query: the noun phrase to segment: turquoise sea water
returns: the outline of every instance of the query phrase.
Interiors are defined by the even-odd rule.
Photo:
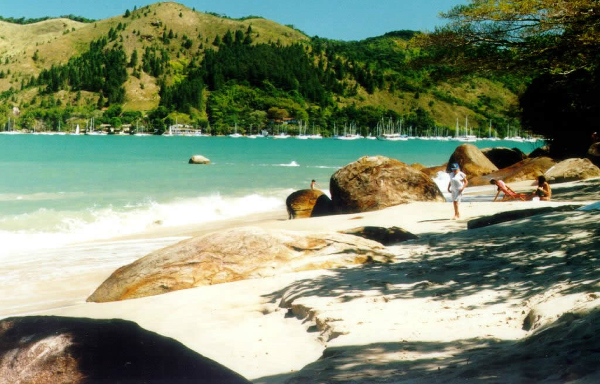
[[[106,238],[140,232],[154,225],[169,226],[208,222],[265,211],[284,210],[284,198],[294,190],[306,188],[314,178],[322,190],[328,190],[329,177],[339,168],[365,155],[384,155],[409,163],[417,162],[429,167],[445,163],[460,141],[413,140],[396,142],[369,140],[342,141],[329,139],[309,140],[260,138],[196,137],[74,136],[0,135],[0,237],[5,249],[33,243],[64,242]],[[542,144],[495,141],[479,141],[474,144],[481,148],[493,146],[517,147],[527,153]],[[212,160],[212,165],[188,165],[188,159],[195,154],[200,154]]]

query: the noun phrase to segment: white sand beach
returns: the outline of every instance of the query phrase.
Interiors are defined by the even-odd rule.
[[[286,212],[220,223],[210,228],[182,227],[99,243],[79,244],[65,247],[61,259],[22,258],[0,264],[4,284],[0,285],[0,318],[27,315],[49,315],[96,318],[118,318],[134,321],[142,327],[177,340],[193,350],[224,365],[256,383],[421,382],[464,382],[467,378],[504,382],[573,381],[592,382],[599,379],[597,371],[589,373],[588,366],[598,359],[597,312],[600,302],[599,241],[600,211],[553,212],[467,231],[468,220],[505,211],[572,204],[588,204],[600,200],[600,179],[553,185],[555,202],[491,202],[496,191],[491,187],[468,188],[458,220],[453,220],[451,203],[413,203],[367,213],[286,221]],[[369,264],[326,270],[307,271],[177,291],[161,295],[109,303],[85,303],[86,298],[118,267],[127,264],[150,252],[186,238],[237,226],[248,226],[304,232],[331,232],[363,226],[400,227],[418,235],[418,239],[386,247],[396,258],[389,264]],[[585,343],[592,343],[588,352],[569,357]],[[521,182],[512,187],[530,191],[531,182]],[[548,345],[557,347],[550,354]]]

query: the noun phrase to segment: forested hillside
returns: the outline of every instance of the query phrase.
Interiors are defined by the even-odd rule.
[[[466,75],[448,66],[421,60],[429,54],[411,42],[417,33],[410,31],[398,31],[356,42],[335,41],[317,37],[311,38],[290,26],[283,26],[259,17],[232,19],[224,16],[202,13],[169,1],[127,11],[122,15],[106,20],[92,21],[74,17],[30,23],[23,19],[20,24],[0,21],[0,120],[3,125],[10,117],[21,129],[54,130],[94,117],[97,122],[110,124],[117,129],[125,123],[144,125],[159,132],[175,122],[193,124],[217,134],[227,133],[237,125],[242,132],[248,129],[274,129],[283,121],[291,121],[289,129],[293,131],[295,122],[302,121],[326,134],[331,133],[334,126],[356,125],[364,134],[382,119],[400,121],[416,133],[453,132],[457,118],[463,123],[467,116],[471,126],[487,131],[490,120],[502,136],[508,126],[517,127],[517,94],[523,91],[523,78],[507,77],[495,78]],[[14,106],[21,112],[14,116]]]

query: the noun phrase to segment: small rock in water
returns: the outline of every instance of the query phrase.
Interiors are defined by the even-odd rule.
[[[210,160],[207,158],[201,155],[193,155],[189,160],[189,164],[210,164]]]

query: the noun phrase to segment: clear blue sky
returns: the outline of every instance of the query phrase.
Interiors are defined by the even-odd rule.
[[[232,17],[255,15],[264,17],[282,24],[292,24],[309,35],[344,40],[357,40],[380,35],[390,31],[405,29],[423,31],[433,31],[434,27],[445,23],[438,16],[441,11],[445,11],[458,4],[467,3],[467,0],[180,0],[179,3],[196,10],[214,12]],[[0,0],[0,15],[6,17],[21,17],[32,18],[72,14],[92,19],[103,19],[124,13],[126,9],[133,10],[134,6],[140,7],[157,2],[145,0]]]

